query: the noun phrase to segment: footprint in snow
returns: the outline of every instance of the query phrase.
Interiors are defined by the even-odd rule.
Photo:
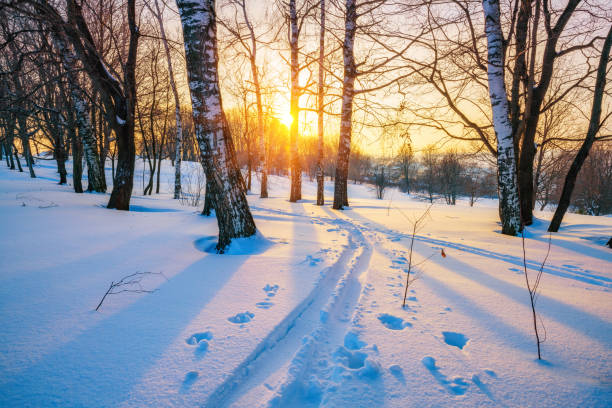
[[[279,289],[279,286],[275,284],[274,285],[266,284],[266,285],[262,290],[266,293],[268,297],[272,297],[275,296]]]
[[[433,357],[427,356],[422,359],[422,364],[429,370],[432,375],[436,380],[441,385],[450,393],[457,395],[463,395],[467,390],[469,383],[464,379],[460,377],[456,377],[451,380],[447,379],[449,378],[441,372],[439,367],[436,366],[436,361]]]
[[[449,345],[454,346],[462,350],[470,339],[463,334],[454,332],[445,331],[441,333],[443,334],[445,343]]]
[[[213,337],[212,332],[206,331],[207,332],[196,333],[192,335],[186,339],[186,343],[191,346],[196,346],[196,352],[203,353],[207,351],[209,346],[209,342]]]
[[[263,301],[255,304],[256,307],[262,309],[268,309],[275,305],[273,304],[275,303],[267,301]]]
[[[410,323],[405,321],[401,318],[384,313],[377,316],[380,322],[387,328],[393,330],[402,330],[406,327],[410,327],[413,325]]]
[[[181,388],[181,392],[185,392],[189,390],[189,389],[198,378],[200,374],[196,371],[191,371],[186,374],[186,375],[182,383]]]
[[[254,314],[248,311],[245,312],[237,314],[226,319],[232,323],[239,324],[247,323],[251,321],[254,316]]]
[[[308,265],[311,266],[315,266],[323,260],[320,258],[313,257],[312,255],[307,255],[305,261],[302,262],[310,264]]]
[[[388,369],[391,374],[400,382],[405,384],[406,380],[405,379],[402,368],[398,365],[391,365]]]

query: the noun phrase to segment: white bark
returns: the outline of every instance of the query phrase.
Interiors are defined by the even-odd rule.
[[[181,172],[182,150],[182,138],[183,140],[182,129],[181,112],[180,101],[174,75],[171,55],[163,22],[162,12],[160,8],[158,0],[154,0],[156,9],[154,13],[159,25],[161,38],[164,46],[167,62],[169,78],[170,83],[174,98],[175,108],[176,133],[175,154],[175,180],[174,199],[180,198],[181,192]]]
[[[202,164],[205,168],[208,185],[211,189],[212,204],[218,221],[219,233],[218,251],[223,252],[233,238],[247,237],[256,233],[256,228],[248,206],[244,182],[237,164],[233,143],[222,107],[222,102],[219,88],[215,6],[215,0],[177,0],[183,28],[187,66],[196,138],[200,147]]]
[[[343,54],[344,72],[342,102],[338,153],[334,191],[334,196],[333,209],[342,209],[348,205],[347,189],[348,171],[351,145],[352,127],[352,117],[354,93],[354,84],[357,73],[354,55],[354,41],[356,29],[357,17],[357,8],[355,0],[346,0],[345,5],[345,35],[343,45]]]
[[[324,65],[323,67],[325,48],[325,0],[320,0],[320,23],[319,46],[318,71],[318,98],[317,102],[318,124],[318,144],[316,173],[317,183],[317,205],[324,205],[324,180],[323,165],[324,133]]]
[[[493,123],[497,141],[498,185],[499,209],[502,226],[502,234],[515,235],[521,228],[520,214],[515,155],[511,123],[509,119],[509,108],[504,78],[503,43],[503,35],[500,22],[500,15],[499,0],[482,0],[485,18],[485,31],[487,39],[488,55],[488,79],[490,100],[492,109]]]
[[[291,88],[290,95],[290,113],[293,119],[290,128],[291,177],[291,184],[290,201],[295,202],[301,199],[301,164],[298,152],[298,142],[299,102],[300,91],[299,86],[299,73],[298,46],[299,32],[296,5],[296,0],[289,0],[289,17],[290,23],[289,27],[290,49]]]

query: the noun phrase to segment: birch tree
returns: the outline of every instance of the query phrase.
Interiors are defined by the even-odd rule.
[[[38,8],[43,14],[56,13],[49,17],[55,29],[65,32],[74,47],[77,54],[100,96],[105,107],[107,120],[115,133],[118,158],[111,196],[107,205],[108,209],[128,210],[132,192],[135,161],[134,127],[136,94],[136,80],[135,75],[138,44],[140,33],[136,21],[135,0],[127,0],[126,7],[129,33],[127,57],[124,64],[123,81],[121,82],[109,72],[93,42],[93,38],[83,14],[82,7],[74,0],[67,0],[67,6],[68,24],[64,24],[58,13],[48,7]]]
[[[254,24],[247,10],[247,4],[246,0],[231,0],[231,4],[239,11],[235,15],[237,20],[239,13],[242,17],[242,22],[234,21],[235,24],[224,24],[225,27],[239,44],[241,49],[244,51],[249,62],[253,84],[253,91],[255,95],[255,103],[257,111],[257,137],[259,145],[259,164],[261,177],[260,198],[268,198],[268,162],[264,124],[264,119],[262,95],[261,84],[261,74],[257,64],[257,56],[259,39],[256,33]],[[246,30],[247,34],[244,36],[241,24]]]
[[[351,143],[354,86],[356,75],[356,67],[354,53],[354,44],[357,21],[357,11],[356,0],[346,0],[345,7],[345,22],[344,26],[345,30],[343,45],[343,55],[344,71],[342,95],[342,102],[340,124],[340,132],[338,150],[338,156],[336,170],[333,207],[335,209],[343,209],[344,206],[348,206],[347,188],[349,163]]]
[[[247,202],[244,181],[237,164],[233,143],[223,109],[219,85],[217,35],[215,0],[177,0],[183,31],[189,86],[191,97],[195,134],[200,148],[202,165],[205,169],[207,181],[207,195],[209,186],[219,229],[219,239],[216,250],[222,254],[234,238],[250,237],[256,233],[256,228]]]
[[[132,192],[135,161],[134,112],[136,97],[136,80],[135,75],[138,44],[140,33],[136,21],[135,0],[126,0],[127,30],[123,34],[127,44],[127,58],[122,62],[123,72],[123,80],[119,81],[109,70],[94,42],[93,37],[82,10],[83,5],[75,0],[66,0],[66,10],[56,9],[54,5],[46,1],[38,0],[24,0],[10,6],[27,16],[31,16],[46,23],[51,31],[64,34],[71,44],[90,79],[104,106],[106,120],[115,133],[115,142],[118,154],[117,168],[114,179],[113,188],[107,207],[111,209],[128,210]],[[67,22],[62,16],[67,15]]]
[[[159,27],[161,40],[164,47],[167,65],[169,80],[174,99],[176,131],[175,152],[175,171],[174,194],[174,199],[179,199],[181,194],[181,167],[182,155],[183,129],[181,117],[181,106],[173,68],[172,57],[165,30],[163,19],[163,11],[159,4],[159,0],[154,0],[155,11],[147,4],[150,10],[156,19]]]
[[[355,102],[362,98],[361,112],[376,117],[380,113],[372,108],[372,103],[366,99],[366,95],[372,95],[404,80],[413,74],[413,69],[398,62],[410,48],[419,40],[421,33],[410,36],[402,35],[390,21],[388,17],[396,12],[397,4],[390,4],[383,0],[344,0],[344,37],[342,42],[343,70],[340,121],[340,130],[336,166],[333,209],[342,209],[349,204],[347,191],[349,164],[351,148]],[[367,51],[360,54],[358,62],[355,57],[355,43],[357,33]],[[388,22],[393,28],[384,27]],[[354,85],[359,80],[359,87]]]
[[[515,154],[512,128],[509,118],[509,109],[504,77],[503,37],[500,21],[499,0],[482,0],[485,19],[485,32],[487,39],[487,58],[489,94],[492,110],[493,124],[497,142],[498,191],[499,199],[499,210],[503,234],[516,235],[521,228],[520,211],[517,183]]]
[[[290,114],[293,119],[290,126],[290,149],[291,157],[290,161],[291,173],[290,202],[296,202],[301,199],[301,163],[298,151],[299,98],[300,97],[299,76],[299,29],[296,5],[296,0],[289,0],[289,33],[290,55],[290,79],[291,83],[290,98]]]
[[[317,121],[318,141],[316,168],[317,192],[317,205],[324,206],[324,175],[323,162],[324,140],[324,91],[325,87],[324,78],[325,71],[323,66],[325,53],[325,0],[320,0],[320,22],[319,45],[318,68],[317,110],[318,122]]]
[[[77,67],[77,58],[72,51],[68,47],[62,32],[52,32],[52,36],[66,74],[68,85],[70,89],[71,99],[72,105],[74,109],[74,117],[85,155],[86,162],[89,169],[88,176],[88,191],[106,192],[106,183],[104,177],[102,177],[103,166],[99,161],[96,149],[96,138],[91,121],[87,102],[84,94],[79,86],[75,71]]]

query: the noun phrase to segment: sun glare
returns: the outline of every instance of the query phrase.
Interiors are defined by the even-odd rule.
[[[280,114],[279,119],[283,125],[284,123],[284,125],[289,128],[291,125],[293,121],[293,118],[291,114],[287,112],[284,112]]]

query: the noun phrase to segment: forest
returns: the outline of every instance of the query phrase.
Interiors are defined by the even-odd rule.
[[[612,6],[603,0],[0,0],[0,164],[0,257],[1,261],[0,322],[8,328],[0,337],[0,351],[13,357],[0,358],[0,406],[604,406],[612,402],[610,389],[612,249]],[[109,364],[99,355],[117,349],[123,331],[134,348],[145,332],[153,337],[138,351],[122,351]],[[49,329],[51,346],[38,346],[30,333]],[[167,323],[153,335],[156,311]],[[64,361],[58,380],[43,380]],[[101,386],[87,367],[106,373]],[[87,404],[93,392],[106,391],[96,404]],[[455,330],[445,316],[460,312]],[[35,304],[49,309],[49,315],[37,316]],[[433,335],[437,356],[426,347]],[[480,363],[490,355],[494,369]],[[536,345],[537,364],[528,358]],[[109,335],[109,345],[93,342]],[[33,295],[34,305],[22,306]]]

